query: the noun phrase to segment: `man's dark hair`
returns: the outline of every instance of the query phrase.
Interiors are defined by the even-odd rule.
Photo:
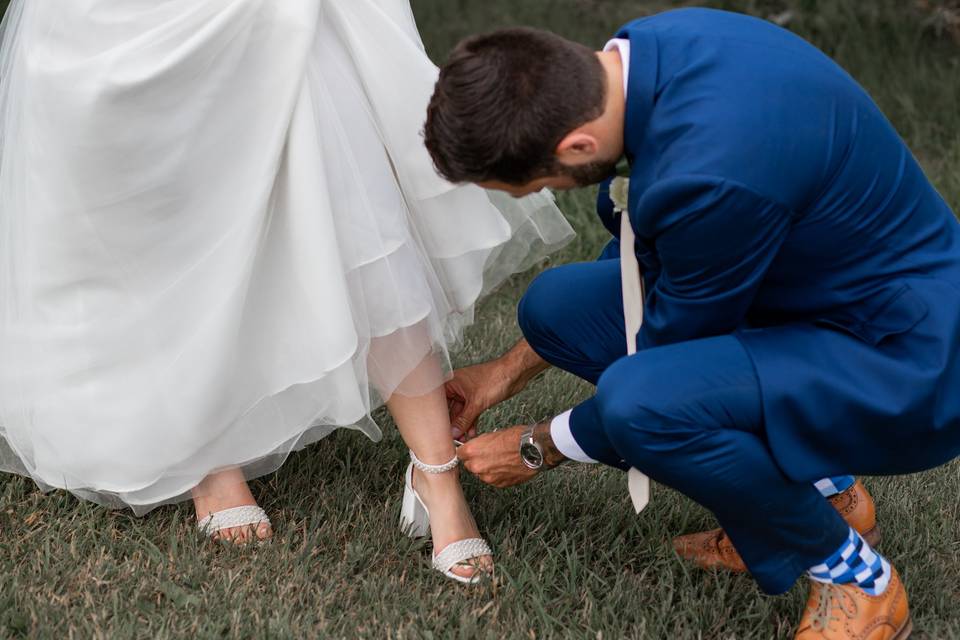
[[[594,51],[549,32],[530,28],[511,28],[468,38],[457,45],[446,64],[442,68],[429,106],[425,128],[425,142],[439,173],[453,183],[494,181],[518,185],[559,172],[555,148],[568,133],[603,114],[606,96],[605,73]]]

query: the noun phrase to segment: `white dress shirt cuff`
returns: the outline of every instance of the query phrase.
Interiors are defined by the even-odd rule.
[[[565,456],[571,460],[587,463],[594,463],[598,462],[587,455],[573,437],[570,427],[570,418],[572,409],[558,416],[552,420],[550,427],[551,437],[556,448]]]

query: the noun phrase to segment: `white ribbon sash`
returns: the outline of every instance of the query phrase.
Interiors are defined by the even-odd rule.
[[[620,253],[621,261],[621,278],[627,348],[627,355],[634,355],[637,350],[637,334],[642,326],[644,300],[642,279],[639,265],[635,252],[635,235],[627,213],[624,209],[621,213]],[[650,483],[648,477],[635,468],[631,468],[628,473],[628,489],[636,513],[640,513],[649,504],[650,494]]]

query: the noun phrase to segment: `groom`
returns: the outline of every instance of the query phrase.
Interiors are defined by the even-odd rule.
[[[865,538],[875,538],[872,505],[862,487],[840,474],[905,474],[945,464],[960,452],[960,226],[895,131],[863,89],[825,55],[791,33],[757,19],[723,12],[690,8],[628,23],[600,54],[544,31],[509,28],[460,43],[441,72],[425,123],[426,144],[440,173],[453,182],[471,182],[520,196],[545,188],[566,189],[604,181],[624,155],[629,163],[629,224],[645,287],[638,354],[627,356],[617,239],[596,262],[562,266],[539,275],[519,304],[519,322],[526,338],[500,359],[458,371],[448,390],[454,415],[466,431],[481,411],[515,393],[544,368],[555,365],[597,385],[595,396],[546,424],[516,427],[473,438],[459,450],[467,468],[494,486],[515,485],[567,460],[634,467],[712,510],[724,530],[677,541],[678,552],[704,566],[745,567],[767,593],[782,593],[804,574],[813,581],[809,605],[799,625],[798,638],[906,639],[911,628],[904,588],[895,569]],[[599,217],[616,236],[621,230],[605,184],[599,198]]]

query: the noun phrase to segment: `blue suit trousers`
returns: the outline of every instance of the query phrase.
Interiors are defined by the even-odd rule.
[[[588,455],[606,464],[623,469],[636,467],[658,482],[678,490],[713,512],[728,534],[761,588],[770,594],[787,591],[804,571],[824,560],[844,542],[849,526],[810,483],[793,481],[778,466],[766,441],[759,381],[749,356],[735,335],[725,335],[648,349],[626,357],[618,259],[605,259],[598,262],[566,265],[544,272],[532,284],[519,305],[519,323],[530,346],[548,362],[597,385],[596,395],[575,408],[570,421],[573,436]]]

